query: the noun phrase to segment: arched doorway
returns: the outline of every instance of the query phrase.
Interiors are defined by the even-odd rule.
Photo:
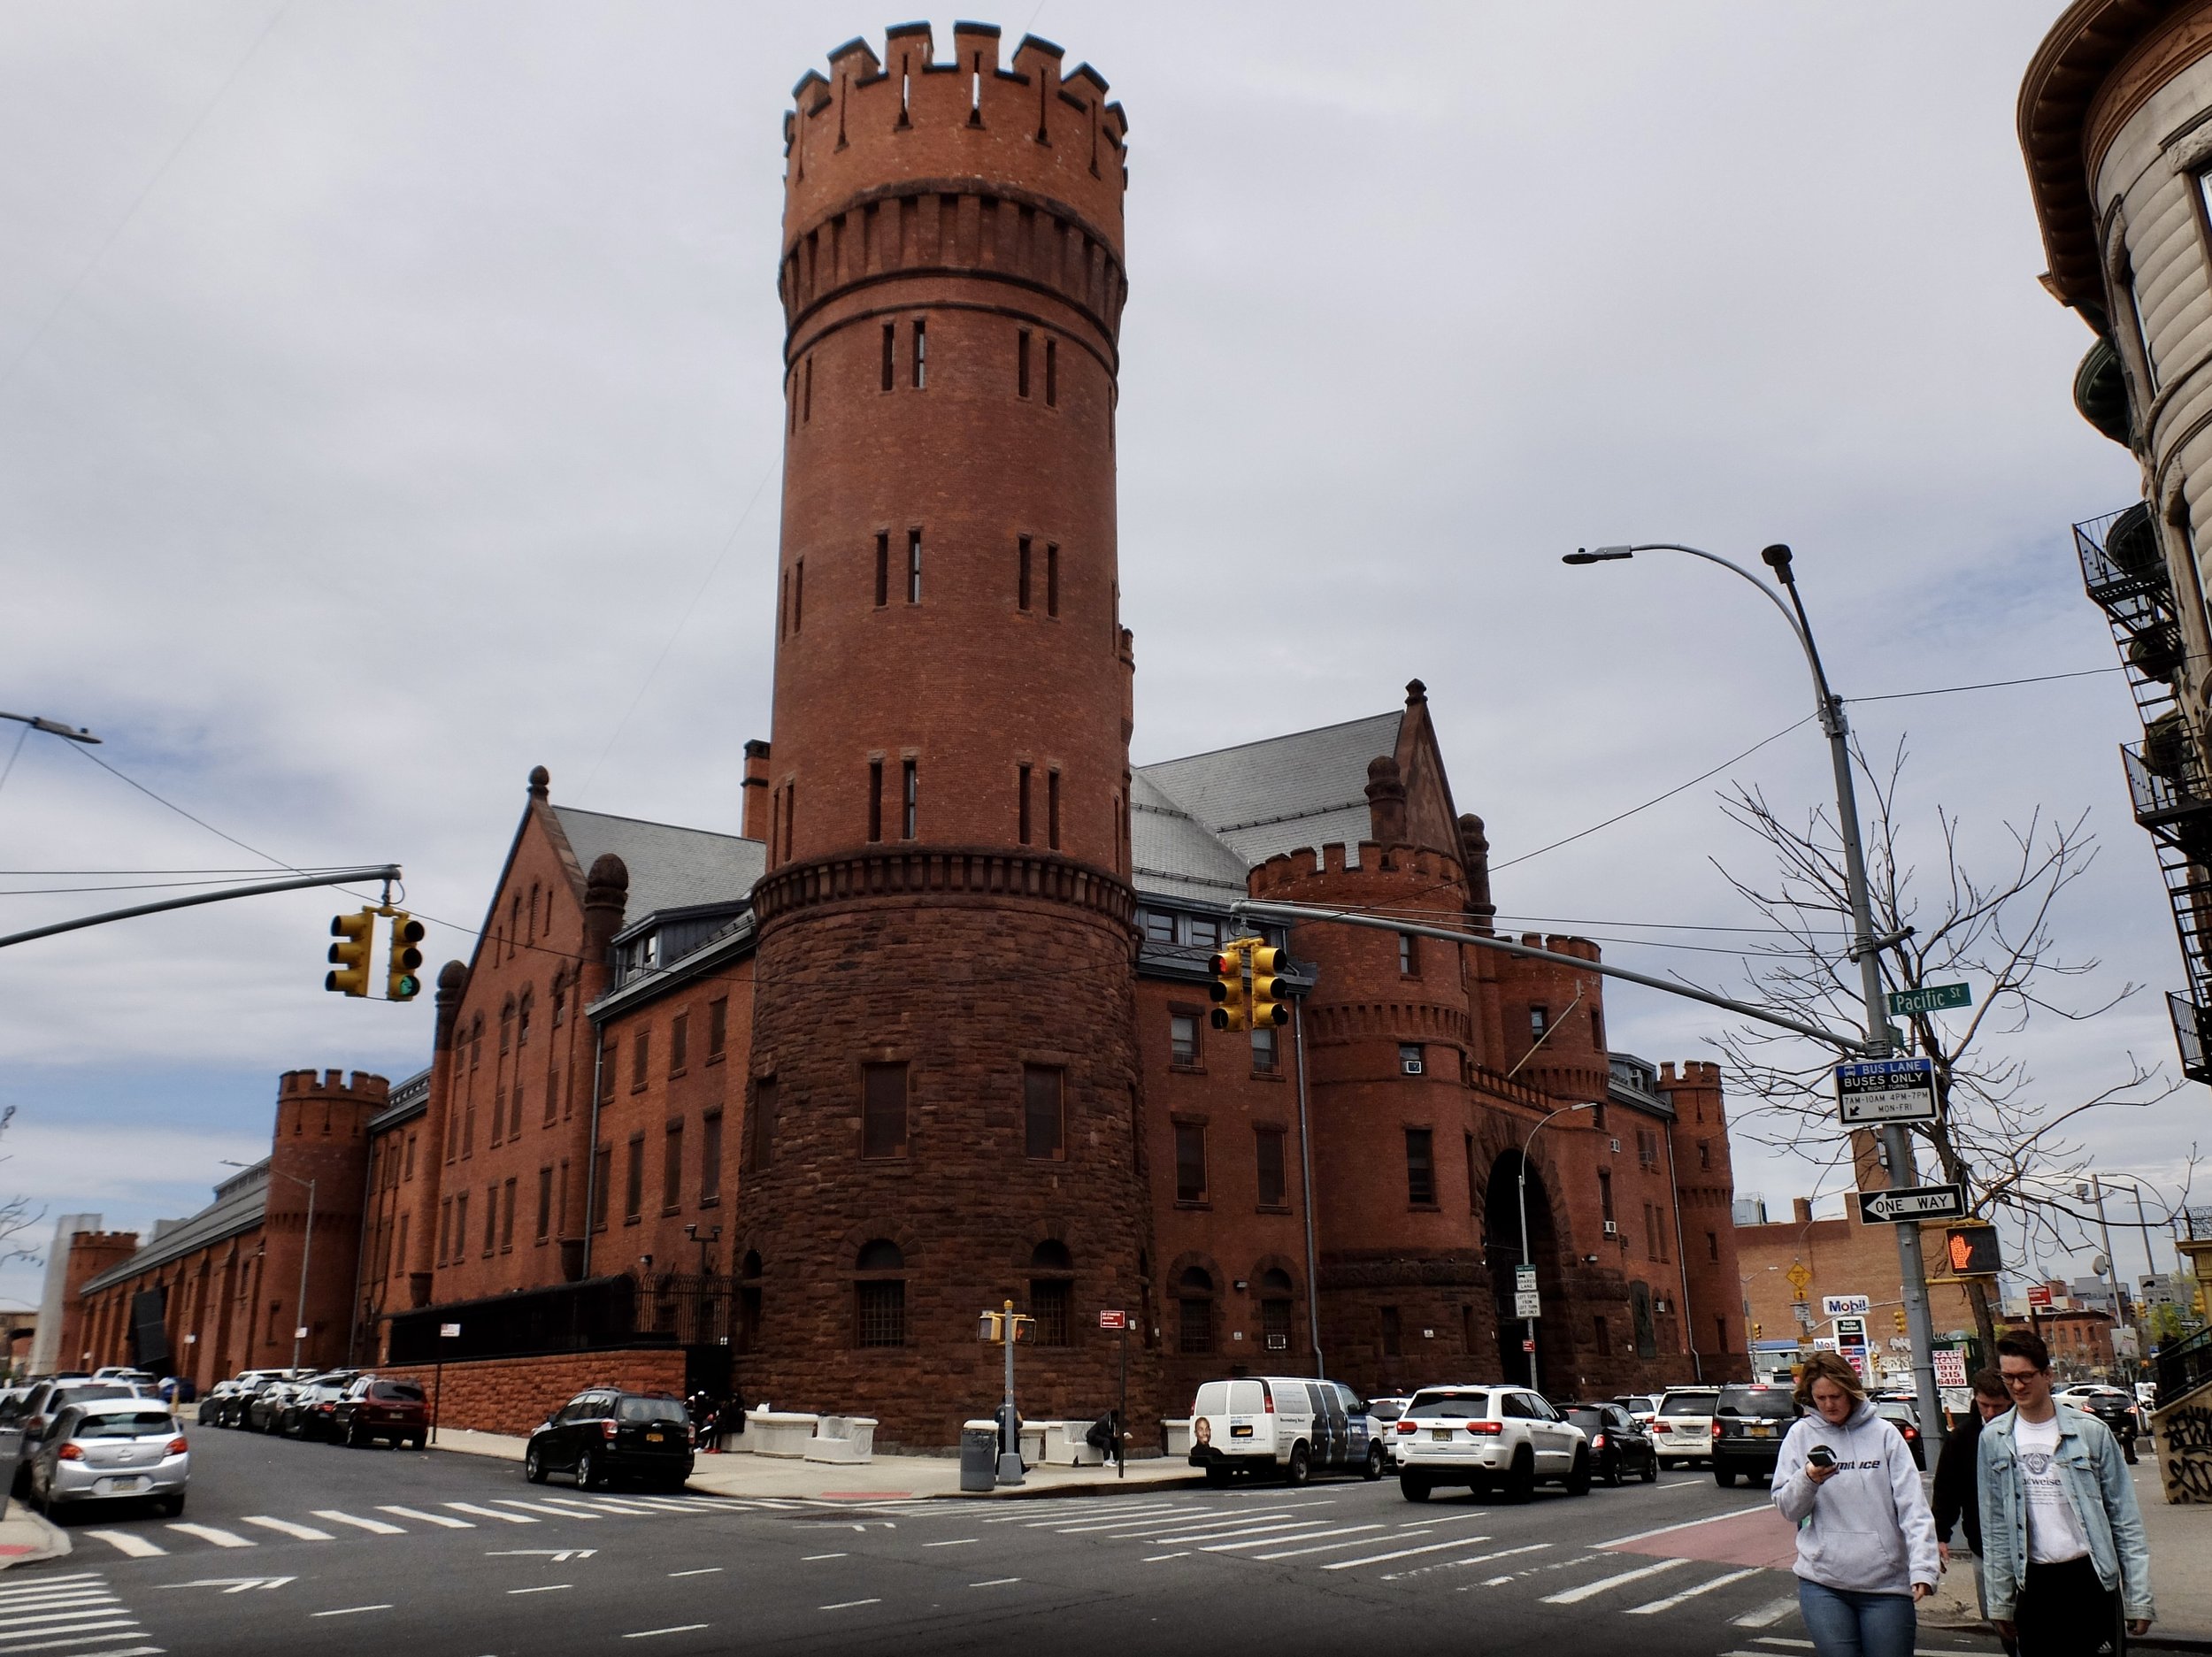
[[[1486,1260],[1494,1292],[1500,1377],[1513,1383],[1530,1380],[1529,1356],[1523,1347],[1528,1326],[1515,1313],[1516,1270],[1523,1261],[1521,1153],[1516,1150],[1502,1154],[1492,1165],[1485,1197]],[[1529,1163],[1525,1198],[1528,1261],[1536,1270],[1543,1316],[1535,1321],[1536,1385],[1548,1396],[1555,1392],[1555,1377],[1568,1373],[1571,1366],[1571,1341],[1562,1334],[1547,1339],[1547,1323],[1560,1330],[1566,1310],[1558,1269],[1557,1243],[1551,1202],[1540,1170]]]

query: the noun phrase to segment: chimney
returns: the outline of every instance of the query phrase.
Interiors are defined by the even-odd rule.
[[[770,743],[752,739],[744,744],[745,767],[742,786],[741,837],[752,840],[765,840],[766,815],[768,811]]]
[[[1459,817],[1462,861],[1466,873],[1469,895],[1468,911],[1479,932],[1490,932],[1496,913],[1490,886],[1489,858],[1490,848],[1480,817],[1468,813]]]
[[[1371,810],[1371,839],[1382,847],[1403,845],[1407,839],[1406,791],[1395,757],[1383,755],[1371,762],[1365,792]]]
[[[1793,1221],[1801,1226],[1810,1224],[1812,1218],[1812,1204],[1809,1198],[1793,1198]]]

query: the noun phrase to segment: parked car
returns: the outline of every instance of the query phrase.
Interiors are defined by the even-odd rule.
[[[1509,1500],[1526,1501],[1540,1480],[1558,1479],[1571,1496],[1586,1493],[1592,1475],[1590,1447],[1583,1431],[1533,1391],[1508,1385],[1449,1385],[1423,1388],[1414,1394],[1394,1430],[1402,1493],[1409,1501],[1423,1501],[1440,1485],[1464,1485],[1479,1498],[1499,1484]]]
[[[277,1429],[280,1435],[303,1440],[334,1438],[336,1401],[357,1373],[344,1369],[315,1376],[301,1385],[279,1412]]]
[[[1659,1458],[1664,1463],[1694,1464],[1710,1461],[1714,1410],[1719,1395],[1717,1387],[1673,1387],[1663,1395],[1650,1429]]]
[[[396,1448],[406,1444],[419,1451],[426,1446],[430,1411],[422,1387],[414,1381],[364,1375],[349,1383],[337,1398],[332,1425],[334,1440],[352,1447],[366,1446],[381,1438]]]
[[[1916,1469],[1925,1472],[1927,1467],[1924,1443],[1916,1402],[1890,1400],[1876,1400],[1876,1408],[1880,1415],[1893,1423],[1905,1440],[1912,1454]]]
[[[149,1388],[156,1386],[159,1378],[151,1373],[131,1366],[102,1366],[93,1372],[93,1379],[121,1381]]]
[[[1560,1408],[1564,1417],[1583,1431],[1589,1442],[1593,1475],[1609,1485],[1619,1487],[1631,1474],[1647,1483],[1656,1482],[1661,1460],[1652,1434],[1619,1403],[1607,1402],[1569,1403]]]
[[[140,1395],[130,1383],[76,1378],[48,1380],[36,1385],[21,1405],[19,1421],[22,1432],[19,1460],[13,1469],[10,1488],[17,1496],[29,1492],[29,1461],[53,1421],[71,1405],[104,1400],[131,1399]]]
[[[1717,1485],[1732,1487],[1740,1475],[1770,1481],[1777,1463],[1780,1442],[1801,1413],[1790,1386],[1755,1384],[1722,1386],[1716,1401],[1710,1460]]]
[[[1612,1401],[1618,1403],[1647,1429],[1655,1421],[1663,1395],[1658,1393],[1642,1392],[1619,1395],[1616,1395]]]
[[[1393,1395],[1368,1400],[1368,1414],[1372,1423],[1375,1441],[1382,1449],[1384,1468],[1394,1469],[1394,1423],[1402,1416],[1408,1400],[1404,1397]]]
[[[550,1472],[571,1472],[579,1488],[590,1489],[627,1476],[663,1489],[681,1489],[694,1465],[690,1426],[684,1401],[668,1395],[626,1392],[612,1388],[591,1388],[578,1395],[533,1432],[525,1448],[524,1474],[531,1483],[543,1483]]]
[[[288,1371],[278,1369],[244,1370],[228,1385],[234,1389],[222,1399],[211,1423],[208,1406],[203,1405],[202,1422],[234,1429],[245,1428],[250,1425],[248,1414],[252,1400],[263,1391],[278,1381],[292,1378]]]
[[[2118,1387],[2100,1384],[2077,1384],[2054,1392],[2055,1400],[2100,1418],[2121,1445],[2126,1461],[2131,1464],[2138,1460],[2138,1439],[2142,1431],[2142,1412],[2132,1392]]]
[[[65,1407],[42,1438],[27,1463],[30,1494],[51,1518],[88,1501],[152,1499],[164,1514],[175,1518],[184,1510],[189,1468],[188,1443],[169,1408],[155,1398],[91,1400]]]
[[[1291,1377],[1251,1377],[1205,1383],[1199,1387],[1192,1409],[1191,1465],[1203,1469],[1210,1484],[1223,1484],[1238,1472],[1271,1474],[1298,1485],[1316,1470],[1354,1471],[1371,1479],[1381,1477],[1384,1462],[1365,1403],[1341,1383]]]
[[[278,1432],[282,1412],[307,1384],[303,1380],[280,1379],[272,1381],[254,1392],[247,1402],[242,1424],[250,1431],[273,1434]]]

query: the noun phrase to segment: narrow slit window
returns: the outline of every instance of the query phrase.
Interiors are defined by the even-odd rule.
[[[1032,609],[1032,587],[1033,549],[1031,537],[1022,536],[1018,541],[1018,608],[1025,613]]]
[[[883,763],[880,759],[870,761],[869,771],[868,840],[872,843],[879,842],[882,840]]]
[[[795,564],[793,574],[792,598],[792,631],[795,635],[803,626],[804,565],[802,558]]]
[[[811,395],[813,379],[813,360],[810,353],[805,360],[803,370],[803,386],[802,400],[802,422],[810,422]]]
[[[1059,548],[1056,543],[1048,543],[1046,563],[1047,614],[1056,618],[1060,610],[1060,562]]]
[[[1057,352],[1056,341],[1048,338],[1045,343],[1044,377],[1045,380],[1045,402],[1048,406],[1056,406],[1057,390]]]
[[[918,527],[909,531],[906,589],[906,602],[910,604],[918,603],[921,596],[922,566],[922,532]]]
[[[780,582],[779,617],[779,637],[785,636],[789,633],[789,589],[790,584],[789,571],[783,572]]]
[[[1031,352],[1031,332],[1021,328],[1018,333],[1017,362],[1017,385],[1018,397],[1027,398],[1030,395]]]
[[[887,531],[876,535],[875,604],[879,608],[887,607],[889,570],[888,558],[890,538]]]
[[[918,389],[926,387],[926,325],[925,320],[916,319],[912,326],[912,362],[911,377],[913,387]]]
[[[787,431],[795,433],[800,420],[802,400],[800,388],[802,379],[799,371],[795,371],[788,383],[787,398]]]
[[[910,840],[916,838],[918,801],[918,761],[911,759],[902,761],[902,839]]]
[[[895,372],[895,323],[887,322],[881,326],[881,350],[880,388],[887,392],[894,390]]]
[[[1033,834],[1032,814],[1032,767],[1025,763],[1018,766],[1018,837],[1020,843],[1025,846],[1032,842]]]
[[[1057,769],[1048,771],[1047,788],[1048,843],[1050,849],[1059,850],[1061,840],[1061,777]]]
[[[864,1066],[862,1155],[869,1160],[905,1156],[908,1150],[908,1067],[902,1062],[867,1064]]]

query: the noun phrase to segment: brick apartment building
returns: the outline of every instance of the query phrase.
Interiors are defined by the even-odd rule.
[[[537,769],[472,958],[441,971],[430,1065],[362,1116],[351,1253],[316,1260],[343,1288],[352,1351],[407,1363],[656,1338],[687,1350],[687,1383],[881,1418],[884,1441],[942,1445],[995,1393],[998,1358],[974,1340],[976,1314],[1012,1298],[1038,1319],[1022,1400],[1032,1415],[1095,1415],[1113,1396],[1120,1350],[1095,1314],[1130,1313],[1132,1417],[1181,1415],[1197,1381],[1227,1372],[1325,1369],[1369,1390],[1525,1370],[1512,1300],[1525,1146],[1530,1247],[1543,1300],[1534,1362],[1556,1395],[1747,1373],[1725,1115],[1715,1066],[1653,1067],[1608,1049],[1594,945],[1532,936],[1556,961],[1322,922],[1273,933],[1302,965],[1299,1022],[1257,1036],[1209,1028],[1207,960],[1244,896],[1365,909],[1486,935],[1494,918],[1483,822],[1455,806],[1423,687],[1386,713],[1140,768],[1129,764],[1135,650],[1118,613],[1113,475],[1125,120],[1098,74],[1032,36],[1000,67],[997,30],[964,23],[943,65],[924,24],[844,46],[801,81],[786,127],[787,448],[772,738],[748,744],[739,832],[675,827],[560,806]],[[103,1358],[128,1344],[112,1306],[141,1283],[236,1308],[230,1334],[196,1343],[201,1380],[265,1346],[269,1263],[247,1290],[243,1231],[153,1260],[167,1236],[93,1280]],[[288,1170],[283,1102],[271,1172]]]

